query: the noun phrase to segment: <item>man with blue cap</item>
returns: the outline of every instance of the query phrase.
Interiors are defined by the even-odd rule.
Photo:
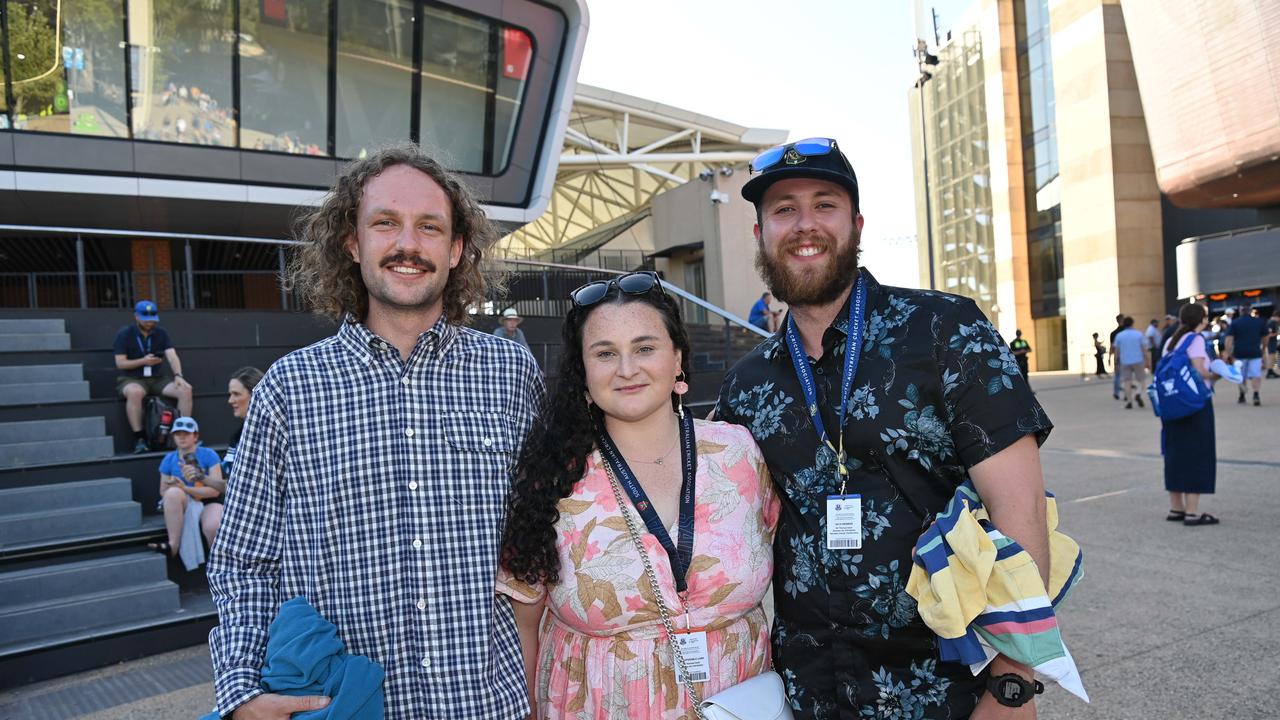
[[[1053,427],[1029,389],[1012,352],[972,300],[940,292],[883,286],[858,261],[863,220],[855,171],[833,138],[810,138],[766,150],[753,161],[741,195],[756,208],[757,269],[774,296],[790,308],[779,329],[726,373],[716,410],[717,419],[748,427],[761,448],[783,505],[775,542],[773,658],[797,718],[1035,718],[1032,669],[999,655],[976,677],[965,664],[940,661],[936,637],[923,621],[907,588],[914,546],[929,520],[944,509],[958,486],[970,479],[995,524],[1025,549],[1043,576],[1049,569],[1045,494],[1037,447]]]
[[[134,453],[146,452],[149,448],[143,432],[143,399],[149,395],[161,395],[177,400],[180,416],[187,417],[192,416],[193,394],[192,386],[183,376],[181,362],[167,332],[158,325],[159,317],[156,304],[149,300],[141,300],[135,306],[134,323],[123,327],[117,332],[113,344],[115,366],[121,373],[117,378],[117,392],[125,399],[128,421],[135,438]],[[169,372],[165,372],[164,366],[166,362]]]

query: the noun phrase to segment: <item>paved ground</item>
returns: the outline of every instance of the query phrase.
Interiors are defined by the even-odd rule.
[[[1147,410],[1125,410],[1110,397],[1111,386],[1064,375],[1040,375],[1032,381],[1057,427],[1042,455],[1049,485],[1059,498],[1063,530],[1079,540],[1086,554],[1085,579],[1061,611],[1063,634],[1079,664],[1093,703],[1088,705],[1054,687],[1041,699],[1039,717],[1069,720],[1123,720],[1153,718],[1226,718],[1269,720],[1280,717],[1280,706],[1272,699],[1280,682],[1280,549],[1275,533],[1280,501],[1280,380],[1266,381],[1263,408],[1236,405],[1234,388],[1221,383],[1217,400],[1218,492],[1203,507],[1224,520],[1216,527],[1189,528],[1162,520],[1169,504],[1163,490],[1157,419]],[[0,719],[86,718],[110,720],[196,717],[211,708],[212,698],[207,650],[197,647],[0,694]]]

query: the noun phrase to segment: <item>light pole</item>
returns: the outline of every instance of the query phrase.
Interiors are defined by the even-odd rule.
[[[926,42],[918,38],[915,50],[919,73],[916,83],[919,102],[925,209],[925,239],[927,248],[929,281],[930,289],[937,289],[935,278],[935,260],[932,228],[931,197],[931,188],[929,183],[928,162],[927,123],[925,112],[924,94],[927,81],[933,78],[929,68],[937,65],[938,58],[928,52]]]

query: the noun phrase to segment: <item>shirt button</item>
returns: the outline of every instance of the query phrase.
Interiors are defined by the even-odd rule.
[[[408,486],[411,491],[417,489],[419,484],[415,481],[411,481]]]
[[[818,375],[823,375],[825,370],[821,367],[816,367],[814,372]]]
[[[423,657],[421,661],[421,665],[425,668],[429,668],[431,664],[431,661],[429,657]]]
[[[414,429],[410,427],[411,428],[406,428],[404,432],[407,437],[413,437],[415,433]]]
[[[410,385],[411,381],[409,377],[407,376],[401,378],[401,383],[404,385]]]
[[[416,604],[417,609],[424,610],[426,606],[426,602],[425,599],[419,599]]]
[[[415,548],[421,548],[423,543],[422,543],[421,539],[414,539],[411,545]]]
[[[487,447],[492,446],[493,442],[492,438],[486,437],[482,440],[483,445]]]

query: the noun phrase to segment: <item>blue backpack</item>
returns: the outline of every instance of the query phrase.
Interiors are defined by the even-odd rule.
[[[1163,421],[1171,421],[1184,418],[1202,409],[1210,400],[1212,392],[1192,363],[1186,350],[1197,333],[1188,333],[1175,349],[1159,360],[1152,382],[1147,389],[1153,412]]]

